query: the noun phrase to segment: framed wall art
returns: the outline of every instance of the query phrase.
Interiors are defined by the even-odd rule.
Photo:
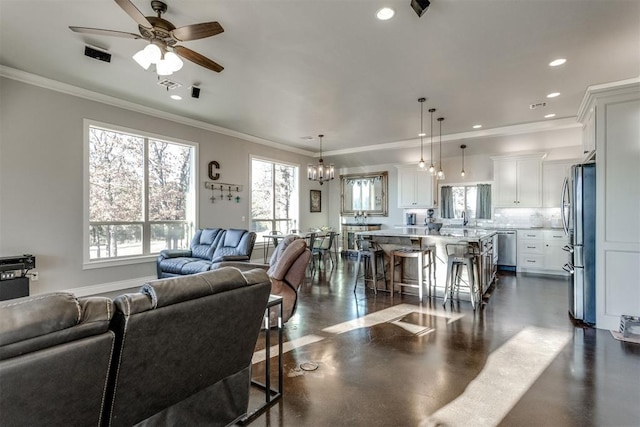
[[[321,194],[322,194],[320,190],[310,190],[310,212],[321,212]]]

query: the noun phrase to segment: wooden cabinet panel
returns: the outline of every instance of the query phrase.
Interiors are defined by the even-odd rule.
[[[493,157],[494,163],[494,180],[496,188],[495,202],[495,206],[500,207],[540,207],[542,203],[542,161],[544,154],[522,157]]]

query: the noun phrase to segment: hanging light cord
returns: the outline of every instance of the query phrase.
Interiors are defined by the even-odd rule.
[[[433,113],[437,110],[434,108],[429,109],[429,110],[431,117],[430,138],[430,165],[429,170],[432,174],[434,172],[433,153]]]

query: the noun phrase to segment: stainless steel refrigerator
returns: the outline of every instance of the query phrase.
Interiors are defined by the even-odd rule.
[[[569,236],[570,244],[562,248],[569,253],[569,262],[564,265],[564,269],[571,274],[569,290],[569,312],[574,318],[587,324],[595,324],[596,319],[595,288],[595,234],[596,226],[595,222],[596,210],[596,167],[595,163],[572,165],[568,178],[565,178],[562,199],[562,216],[564,231]]]

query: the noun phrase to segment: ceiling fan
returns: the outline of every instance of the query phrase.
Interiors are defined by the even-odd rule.
[[[170,22],[160,16],[167,11],[166,3],[156,0],[151,1],[151,7],[157,13],[157,17],[151,16],[145,17],[130,0],[114,0],[118,5],[132,18],[138,23],[140,34],[93,28],[72,26],[68,27],[75,32],[135,39],[143,39],[148,40],[150,44],[158,47],[163,58],[165,54],[172,53],[203,67],[219,73],[225,68],[210,59],[186,47],[177,45],[178,42],[194,40],[210,37],[225,31],[218,22],[209,22],[184,26],[177,28]]]

